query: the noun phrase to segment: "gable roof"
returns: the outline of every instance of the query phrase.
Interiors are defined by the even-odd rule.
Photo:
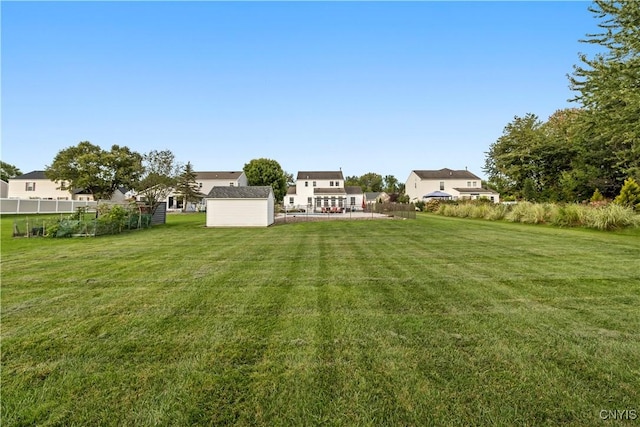
[[[314,195],[342,195],[346,194],[345,188],[338,187],[324,188],[320,187],[322,188],[314,188]]]
[[[467,170],[453,170],[446,168],[438,170],[414,170],[413,172],[420,178],[424,180],[437,179],[466,179],[481,180],[481,178],[472,173]]]
[[[495,191],[490,189],[484,188],[455,188],[453,189],[461,193],[475,193],[494,194],[499,194]]]
[[[45,176],[45,171],[41,170],[37,170],[35,171],[29,172],[25,174],[18,176],[14,178],[9,178],[12,179],[17,179],[21,180],[28,179],[50,179]]]
[[[224,186],[222,187],[213,187],[207,196],[207,198],[227,199],[267,199],[272,191],[272,187],[268,186],[250,186],[228,187]]]
[[[343,176],[342,171],[299,171],[297,176],[297,180],[315,179],[322,180],[344,180]]]
[[[344,186],[346,194],[354,195],[363,194],[362,189],[360,186]]]
[[[236,180],[245,172],[241,171],[202,171],[200,172],[195,172],[196,176],[196,179],[205,180],[219,179],[223,179],[228,180],[226,179]]]

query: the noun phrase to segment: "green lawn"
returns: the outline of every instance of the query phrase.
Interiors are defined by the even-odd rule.
[[[1,387],[2,425],[293,425],[375,426],[380,425],[602,425],[601,411],[627,410],[640,415],[640,233],[636,230],[614,233],[449,218],[422,214],[415,220],[341,221],[290,224],[261,229],[205,229],[203,214],[169,216],[167,225],[116,236],[69,239],[11,239],[11,217],[2,218],[2,285],[1,289],[2,355]]]

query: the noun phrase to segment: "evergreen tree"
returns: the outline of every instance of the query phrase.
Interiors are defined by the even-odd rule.
[[[597,34],[590,34],[581,42],[601,46],[604,51],[590,58],[583,54],[579,56],[583,65],[575,66],[573,75],[570,79],[571,88],[579,93],[574,100],[582,103],[588,113],[584,118],[584,126],[589,132],[587,141],[590,146],[585,151],[594,153],[600,158],[594,158],[591,164],[601,171],[606,188],[601,188],[606,193],[616,193],[626,176],[640,177],[640,1],[597,0],[588,8],[601,22],[598,26],[603,30]]]
[[[197,177],[190,162],[188,162],[184,167],[183,172],[178,176],[175,191],[177,196],[183,198],[183,211],[186,211],[187,205],[189,203],[196,203],[200,201],[203,196],[199,191],[199,187],[196,181]]]
[[[628,178],[624,183],[619,195],[615,198],[614,203],[620,204],[620,205],[633,208],[640,211],[640,185],[632,178]]]

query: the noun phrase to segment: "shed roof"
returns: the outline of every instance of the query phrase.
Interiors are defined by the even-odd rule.
[[[481,178],[472,173],[467,170],[453,170],[446,168],[438,170],[415,170],[413,171],[416,175],[422,179],[466,179],[481,180]]]
[[[267,199],[273,191],[271,186],[241,186],[237,187],[225,186],[213,187],[207,196],[207,198],[227,199]]]
[[[336,180],[342,180],[344,179],[342,171],[299,171],[297,177],[298,180],[314,179],[331,180],[335,179]]]

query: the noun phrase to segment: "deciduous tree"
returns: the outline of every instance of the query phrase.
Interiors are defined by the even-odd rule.
[[[263,186],[270,185],[273,189],[275,201],[282,201],[286,195],[287,187],[287,177],[285,173],[278,162],[274,160],[265,158],[257,158],[244,165],[243,170],[247,177],[248,185],[255,186]]]
[[[12,178],[22,175],[22,173],[19,168],[11,164],[6,163],[0,160],[0,179],[7,181]]]
[[[136,187],[138,194],[143,197],[145,202],[150,209],[153,214],[161,202],[167,198],[176,184],[177,177],[181,167],[176,163],[174,154],[169,150],[153,150],[143,155],[143,164],[144,170],[142,178]]]
[[[110,151],[105,151],[85,140],[76,146],[69,147],[60,151],[54,159],[51,165],[46,167],[45,173],[48,178],[56,182],[66,181],[68,187],[76,189],[84,189],[90,192],[96,200],[103,200],[110,199],[115,190],[120,187],[130,189],[134,188],[143,171],[141,155],[124,146],[113,145]]]

